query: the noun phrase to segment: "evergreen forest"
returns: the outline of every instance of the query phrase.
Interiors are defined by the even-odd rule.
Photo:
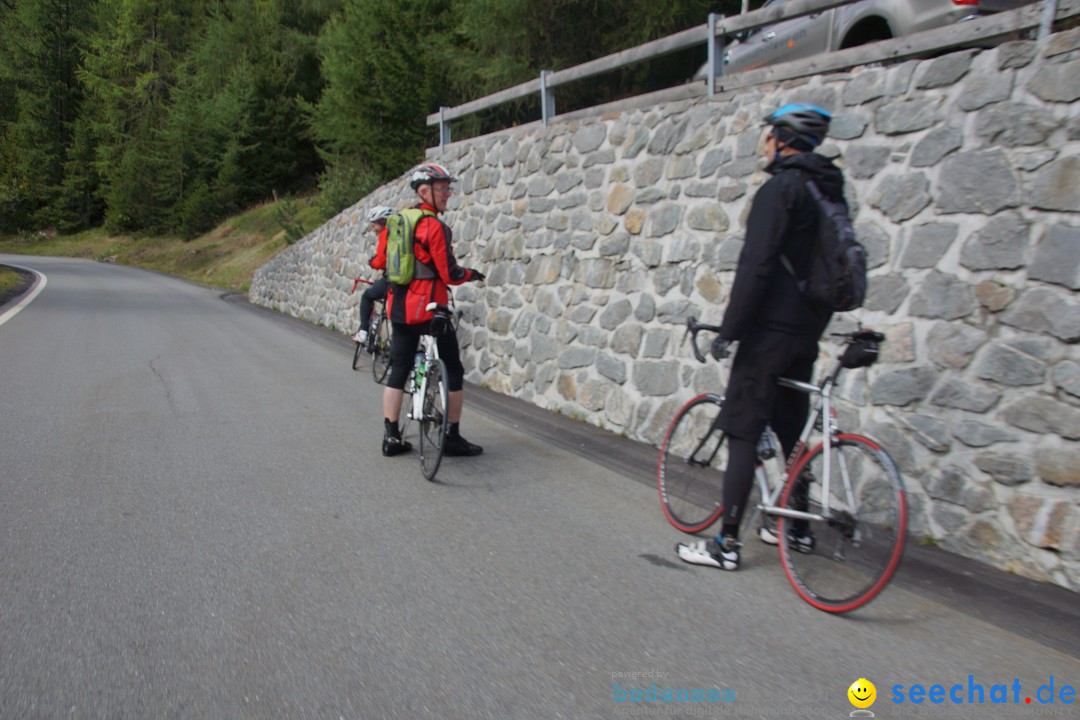
[[[275,196],[318,195],[328,217],[422,159],[425,148],[437,144],[437,129],[425,124],[429,114],[536,77],[540,70],[565,68],[705,22],[708,12],[738,12],[734,0],[213,0],[0,0],[0,234],[47,229],[68,233],[99,226],[116,233],[197,235],[232,213]],[[678,53],[559,89],[559,112],[685,82],[704,59],[704,48]],[[539,103],[527,98],[455,123],[456,138],[539,119]]]

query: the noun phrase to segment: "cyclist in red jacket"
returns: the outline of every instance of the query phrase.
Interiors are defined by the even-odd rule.
[[[394,212],[390,207],[382,206],[376,206],[367,214],[367,219],[370,229],[377,232],[376,252],[369,260],[369,265],[374,269],[384,271],[382,275],[367,288],[362,295],[360,305],[360,330],[351,338],[358,343],[364,343],[367,339],[372,309],[375,301],[386,297],[388,290],[388,282],[385,277],[386,263],[387,219]]]
[[[448,286],[483,280],[486,276],[477,270],[459,266],[452,250],[452,231],[437,215],[446,211],[451,191],[450,183],[455,179],[445,167],[436,163],[426,163],[414,168],[409,182],[419,199],[417,207],[433,214],[421,217],[416,226],[414,248],[416,267],[414,279],[407,285],[391,284],[388,299],[388,316],[392,324],[391,369],[383,397],[384,431],[382,451],[386,457],[410,451],[412,444],[402,439],[398,425],[404,386],[422,335],[428,333],[432,313],[426,309],[431,301],[443,306],[448,303]],[[451,326],[437,338],[439,354],[447,367],[449,399],[448,412],[449,426],[443,452],[446,456],[478,456],[483,448],[469,442],[461,435],[459,427],[464,400],[463,380],[464,374],[456,333]]]

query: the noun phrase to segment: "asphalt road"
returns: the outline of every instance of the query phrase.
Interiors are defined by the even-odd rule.
[[[1074,595],[988,571],[956,558],[915,549],[901,576],[877,601],[845,618],[825,615],[799,600],[785,580],[773,549],[754,543],[744,553],[744,569],[732,574],[680,564],[671,549],[683,536],[664,522],[651,481],[652,450],[471,387],[462,431],[487,449],[480,458],[446,458],[436,484],[423,481],[415,456],[380,456],[380,387],[350,367],[351,345],[344,336],[246,304],[245,299],[132,268],[80,260],[0,256],[0,262],[32,268],[48,276],[45,289],[13,316],[0,307],[0,718],[362,718],[849,717],[848,685],[865,677],[878,687],[875,717],[1004,718],[1080,716],[1060,695],[1064,686],[1080,687],[1080,631]],[[660,688],[721,688],[730,701],[636,703],[614,697],[655,683]],[[963,704],[906,701],[913,684],[956,686]],[[1038,688],[1054,682],[1055,703],[1039,704]],[[1007,686],[1006,704],[992,704],[995,685]]]

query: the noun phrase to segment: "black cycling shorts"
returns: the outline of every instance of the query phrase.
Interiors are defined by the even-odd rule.
[[[817,336],[795,335],[766,330],[754,330],[739,342],[719,418],[719,425],[726,433],[755,443],[769,422],[784,446],[785,452],[789,452],[806,420],[809,408],[809,395],[794,390],[778,387],[776,380],[781,377],[810,382],[818,352]]]
[[[414,325],[401,324],[394,322],[392,326],[391,349],[391,367],[387,383],[388,388],[403,389],[413,364],[421,336],[429,332],[429,323]],[[463,390],[464,369],[461,360],[456,332],[452,329],[437,338],[438,352],[446,367],[448,376],[448,391],[453,392]]]

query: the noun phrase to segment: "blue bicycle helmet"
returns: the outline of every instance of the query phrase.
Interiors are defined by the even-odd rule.
[[[783,128],[789,131],[794,138],[803,142],[811,149],[821,144],[827,134],[831,120],[831,113],[817,106],[807,103],[791,103],[781,107],[764,118],[765,123],[776,128]]]

